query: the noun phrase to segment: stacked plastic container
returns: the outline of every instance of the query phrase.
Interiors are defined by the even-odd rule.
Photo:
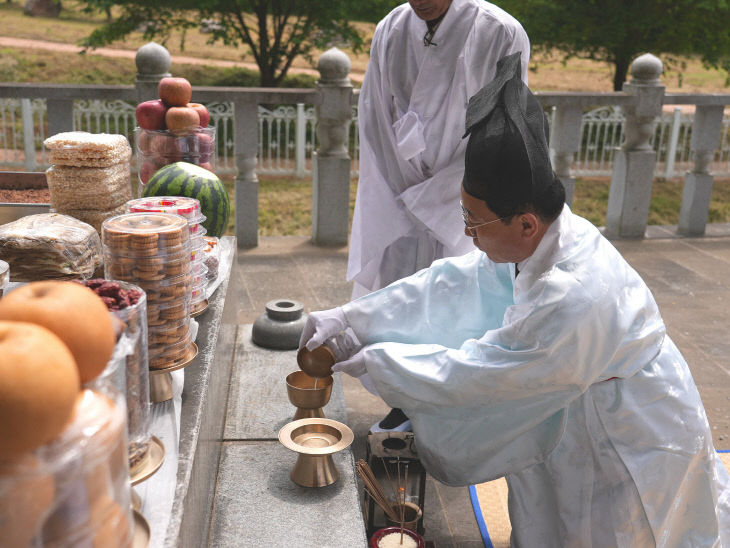
[[[175,196],[163,196],[161,197],[148,197],[130,200],[126,205],[127,211],[131,213],[150,212],[156,212],[180,215],[187,221],[190,235],[192,284],[191,285],[191,314],[194,315],[206,307],[206,288],[208,281],[208,268],[205,263],[205,250],[208,244],[205,240],[206,230],[202,224],[206,219],[201,210],[200,202],[195,198]]]
[[[135,284],[145,291],[147,299],[148,349],[149,368],[154,369],[165,369],[179,366],[188,361],[194,354],[190,330],[190,307],[193,282],[189,226],[186,219],[178,215],[163,213],[129,213],[107,219],[102,226],[102,243],[106,278],[126,281]]]

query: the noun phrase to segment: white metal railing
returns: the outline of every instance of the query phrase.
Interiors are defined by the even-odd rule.
[[[259,106],[257,172],[264,174],[282,174],[300,177],[310,176],[312,152],[316,149],[316,114],[313,106],[299,105],[278,106],[272,110]],[[46,136],[46,107],[43,99],[0,99],[0,166],[35,171],[48,167],[47,153],[42,144]],[[579,176],[607,176],[611,174],[614,151],[622,142],[624,117],[619,107],[606,106],[592,110],[583,115],[581,124],[582,146],[574,161],[573,172]],[[665,112],[656,122],[656,127],[650,142],[658,154],[654,175],[669,178],[680,176],[691,167],[690,144],[693,116],[677,107],[671,112]],[[124,134],[132,141],[135,124],[135,105],[126,101],[78,100],[74,102],[74,128],[78,130]],[[211,117],[211,125],[216,127],[218,156],[216,170],[222,174],[235,173],[233,104],[227,101],[207,104]],[[711,169],[716,176],[730,176],[730,116],[726,115],[723,120],[721,139]],[[359,148],[357,125],[357,109],[353,107],[353,118],[349,128],[353,176],[358,172]]]

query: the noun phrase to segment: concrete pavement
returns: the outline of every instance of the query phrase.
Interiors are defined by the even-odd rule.
[[[711,424],[716,449],[730,449],[730,338],[728,332],[730,301],[730,225],[708,225],[707,236],[700,238],[680,238],[675,235],[675,227],[650,227],[645,240],[624,240],[612,242],[645,280],[653,292],[662,312],[669,333],[688,361],[701,394]],[[313,246],[308,237],[264,237],[257,248],[239,251],[233,267],[223,318],[223,323],[250,324],[264,312],[266,301],[283,298],[297,300],[305,304],[305,311],[331,308],[349,300],[351,285],[345,281],[347,247],[325,248]],[[427,483],[424,522],[426,540],[433,540],[438,548],[475,548],[483,546],[473,514],[467,488],[448,488],[429,478]],[[362,388],[357,380],[341,375],[349,425],[355,433],[353,452],[356,459],[364,457],[367,429],[387,412],[388,406]]]

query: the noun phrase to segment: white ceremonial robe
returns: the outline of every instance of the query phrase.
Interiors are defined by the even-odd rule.
[[[430,475],[449,485],[468,485],[507,476],[513,547],[730,547],[730,479],[713,447],[710,429],[700,397],[686,362],[668,336],[652,294],[640,277],[591,223],[571,213],[567,204],[531,257],[519,264],[519,275],[514,279],[514,264],[493,264],[482,251],[437,261],[431,267],[343,306],[348,322],[363,345],[363,361],[378,393],[390,406],[402,408],[412,421],[419,453]]]
[[[462,139],[465,129],[465,113],[469,98],[494,78],[497,60],[506,55],[521,51],[523,78],[526,83],[529,57],[529,41],[519,22],[499,8],[481,0],[453,0],[433,39],[436,44],[425,48],[423,41],[427,26],[406,3],[397,7],[377,25],[373,38],[369,62],[359,99],[360,172],[349,252],[347,280],[354,280],[353,297],[360,296],[429,265],[438,258],[466,253],[474,246],[464,234],[459,205],[466,141]]]

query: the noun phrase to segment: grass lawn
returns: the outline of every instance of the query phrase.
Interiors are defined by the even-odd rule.
[[[312,183],[310,179],[299,179],[292,177],[279,177],[260,175],[259,180],[259,235],[264,236],[275,236],[288,235],[311,236],[312,197]],[[606,178],[577,179],[572,211],[588,219],[596,226],[605,226],[605,218],[610,184],[610,180]],[[683,186],[683,180],[670,180],[656,179],[653,184],[649,218],[649,224],[660,225],[677,225]],[[709,223],[730,223],[730,180],[715,180],[709,212]],[[357,185],[357,180],[351,180],[350,222],[352,214]],[[224,180],[231,197],[231,204],[235,202],[233,192],[233,180],[229,178]],[[233,214],[229,226],[229,233],[233,234]]]

